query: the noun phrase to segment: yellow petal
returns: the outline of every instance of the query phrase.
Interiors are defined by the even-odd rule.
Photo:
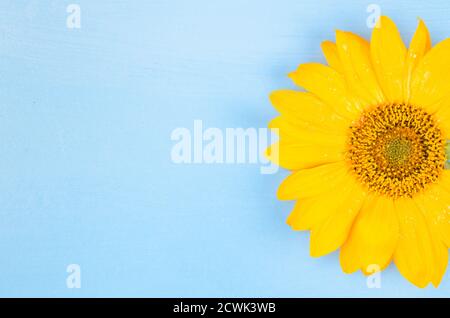
[[[342,268],[346,273],[350,273],[360,269],[366,274],[370,274],[374,265],[378,267],[382,270],[389,265],[392,256],[397,243],[398,235],[398,224],[396,215],[394,209],[393,200],[385,197],[373,195],[369,195],[356,219],[351,231],[348,239],[341,249],[340,258]]]
[[[337,71],[341,73],[343,72],[342,66],[339,57],[337,49],[336,44],[330,41],[326,41],[322,42],[321,47],[328,65]]]
[[[302,145],[313,145],[322,146],[341,147],[343,152],[347,143],[347,130],[342,130],[338,132],[335,132],[324,129],[319,129],[315,126],[308,125],[307,123],[292,123],[291,118],[279,116],[272,120],[269,124],[269,129],[277,129],[280,137],[280,141],[286,144],[289,143],[294,143],[299,146]]]
[[[350,125],[348,121],[338,115],[327,105],[311,93],[305,92],[301,92],[290,90],[280,90],[272,92],[270,99],[275,108],[284,116],[293,120],[312,124],[317,127],[323,127],[328,131],[332,130],[338,132],[346,131],[346,128]]]
[[[317,218],[326,218],[326,214],[324,217],[319,211],[319,214],[316,213],[310,208],[316,204],[316,200],[309,198],[307,199],[300,199],[296,202],[294,207],[287,219],[286,222],[293,230],[298,231],[302,231],[309,230],[311,226],[311,223],[318,223]]]
[[[336,43],[345,78],[351,90],[367,103],[367,106],[381,104],[385,99],[383,93],[378,83],[376,75],[373,69],[370,54],[370,47],[368,41],[350,32],[336,31]]]
[[[291,122],[289,118],[279,116],[272,120],[269,124],[270,129],[277,129],[280,140],[267,149],[266,154],[269,160],[287,169],[295,170],[314,167],[319,165],[343,160],[344,158],[347,145],[347,137],[345,133],[341,134],[313,126],[307,123],[296,122],[295,124]]]
[[[450,56],[450,39],[446,39],[433,47],[421,60],[413,73],[411,81],[411,93],[410,102],[415,105],[419,105],[425,108],[430,112],[435,112],[439,107],[440,101],[449,96],[450,84],[450,61],[448,57]]]
[[[450,247],[450,192],[444,186],[444,184],[437,183],[429,188],[425,192],[418,195],[415,199],[415,201],[423,214],[427,219],[432,231],[438,235],[441,240],[445,243],[447,247]]]
[[[326,164],[313,168],[300,170],[293,173],[282,182],[277,193],[279,199],[284,200],[292,200],[314,196],[329,190],[336,186],[336,184],[344,181],[347,174],[348,168],[345,162],[338,162],[334,163]]]
[[[307,145],[278,142],[269,147],[266,152],[268,159],[282,167],[289,170],[296,170],[314,167],[325,164],[344,160],[345,156],[341,146],[333,146]]]
[[[328,219],[338,212],[339,207],[343,209],[342,213],[355,213],[352,209],[357,209],[356,204],[350,200],[346,201],[349,197],[350,191],[355,189],[348,174],[332,181],[335,187],[343,191],[333,191],[327,184],[328,191],[323,191],[315,196],[307,199],[302,199],[297,202],[287,222],[294,230],[305,230],[313,228],[318,229],[322,225],[326,223]],[[322,253],[326,253],[325,249],[333,248],[331,245],[336,242],[328,242],[327,237],[324,237],[325,232],[311,238],[311,255],[318,256]],[[353,204],[353,207],[344,207],[345,202]],[[348,223],[351,223],[350,216],[346,217]],[[346,230],[341,227],[341,232]]]
[[[444,136],[447,136],[447,139],[450,139],[450,95],[448,95],[439,102],[433,106],[433,110],[437,109],[434,117],[440,129],[441,129]]]
[[[436,288],[438,286],[445,272],[448,261],[448,255],[447,250],[450,246],[450,173],[444,173],[438,183],[434,185],[422,194],[413,199],[421,212],[425,217],[429,230],[434,242],[433,244],[435,256],[434,274],[431,275],[431,281]]]
[[[448,247],[446,247],[441,241],[437,242],[437,240],[435,244],[433,249],[435,256],[435,269],[433,277],[432,275],[431,283],[432,283],[434,287],[438,287],[440,284],[445,273],[447,268],[449,255],[448,254]]]
[[[409,101],[410,95],[410,89],[412,74],[414,70],[417,66],[425,54],[430,50],[431,46],[431,40],[429,32],[424,22],[420,18],[419,21],[418,26],[414,35],[412,39],[407,53],[406,62],[406,78],[404,90],[404,97],[405,101]]]
[[[444,245],[430,229],[426,219],[412,199],[406,198],[400,199],[395,202],[400,229],[400,234],[397,247],[394,256],[395,264],[402,275],[415,285],[422,288],[427,286],[431,282],[437,287],[445,271],[448,259],[448,253],[447,249]]]
[[[326,103],[332,107],[337,114],[350,120],[354,120],[359,115],[360,111],[365,104],[350,97],[343,75],[332,68],[318,63],[307,63],[299,66],[297,70],[289,74],[289,77],[298,85],[304,88],[317,96]]]
[[[444,170],[442,173],[441,179],[439,181],[439,185],[443,187],[446,191],[450,192],[450,170]],[[450,160],[450,158],[446,158],[449,160]]]
[[[396,26],[392,20],[385,16],[380,16],[380,27],[373,30],[370,47],[372,62],[380,84],[387,99],[392,102],[403,102],[403,97],[404,73],[405,67],[406,49],[399,32]]]
[[[354,220],[356,216],[359,212],[363,204],[367,194],[351,177],[345,187],[339,188],[338,200],[333,203],[328,197],[319,198],[318,202],[322,201],[331,203],[331,206],[327,208],[330,214],[326,220],[313,226],[311,230],[310,248],[312,257],[319,257],[325,255],[334,251],[340,247],[346,240]]]

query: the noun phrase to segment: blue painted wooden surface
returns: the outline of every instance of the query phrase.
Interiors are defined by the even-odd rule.
[[[175,165],[170,159],[172,129],[179,127],[191,128],[195,119],[201,119],[207,127],[264,127],[275,114],[267,98],[270,91],[278,88],[293,87],[285,75],[300,63],[323,60],[320,50],[320,41],[334,38],[334,29],[351,30],[368,38],[371,30],[366,26],[367,6],[373,2],[397,22],[406,43],[414,33],[418,15],[426,21],[435,40],[442,40],[450,35],[450,3],[442,1],[357,1],[307,0],[192,1],[172,0],[111,1],[72,0],[81,7],[81,29],[68,29],[66,25],[68,1],[2,0],[0,4],[0,222],[0,296],[281,296],[449,296],[450,278],[447,273],[439,289],[417,289],[404,280],[393,266],[382,274],[382,289],[369,289],[362,274],[346,275],[341,272],[336,253],[320,259],[309,258],[308,234],[291,231],[284,221],[293,203],[276,201],[275,190],[287,172],[281,171],[274,175],[261,175],[256,165]],[[81,265],[81,289],[68,289],[66,267],[72,263]]]

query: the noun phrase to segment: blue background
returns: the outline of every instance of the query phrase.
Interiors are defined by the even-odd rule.
[[[308,250],[308,233],[294,232],[284,223],[293,202],[278,202],[275,195],[278,184],[288,173],[281,170],[275,175],[260,175],[258,165],[175,165],[170,158],[172,130],[178,127],[192,128],[194,119],[202,119],[205,127],[266,127],[268,121],[276,115],[267,98],[271,90],[293,86],[285,75],[303,62],[324,60],[320,51],[321,40],[334,39],[334,29],[352,30],[368,38],[371,31],[366,25],[368,4],[374,3],[396,21],[407,44],[415,29],[418,15],[426,21],[435,42],[450,35],[450,4],[442,1],[362,1],[306,0],[148,1],[112,1],[74,0],[81,8],[81,29],[67,29],[66,24],[68,1],[1,0],[0,8],[0,296],[211,296],[257,296],[278,297],[327,296],[449,296],[450,276],[446,274],[440,287],[421,290],[411,285],[392,266],[382,273],[382,289],[368,289],[363,274],[346,275],[341,272],[337,253],[318,259],[310,258]],[[82,289],[67,289],[65,268],[72,263],[81,265]]]

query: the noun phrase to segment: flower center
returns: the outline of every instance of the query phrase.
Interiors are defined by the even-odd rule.
[[[384,155],[389,163],[394,166],[403,164],[408,161],[412,150],[412,142],[406,138],[399,136],[387,142],[385,147],[385,151]]]
[[[350,134],[347,155],[351,168],[358,180],[371,190],[379,194],[395,198],[402,197],[410,197],[426,188],[430,184],[436,182],[445,167],[446,158],[445,141],[439,128],[431,115],[420,108],[405,104],[388,104],[374,107],[364,112],[360,118],[350,128]]]

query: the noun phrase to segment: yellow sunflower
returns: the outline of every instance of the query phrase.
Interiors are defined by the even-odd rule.
[[[402,275],[418,287],[426,287],[430,282],[437,288],[446,270],[450,243],[450,173],[448,169],[450,129],[450,38],[432,47],[428,29],[421,19],[408,49],[406,48],[393,21],[383,15],[373,31],[370,43],[361,37],[350,32],[336,31],[336,42],[324,41],[322,47],[328,66],[317,63],[302,64],[288,76],[306,91],[280,90],[272,93],[270,99],[281,115],[270,122],[269,127],[279,131],[280,140],[266,151],[270,159],[293,172],[279,186],[278,197],[282,200],[297,200],[287,222],[294,230],[311,230],[310,252],[313,257],[319,257],[340,249],[340,262],[344,272],[351,273],[359,270],[368,275],[375,269],[383,270],[393,261]]]

